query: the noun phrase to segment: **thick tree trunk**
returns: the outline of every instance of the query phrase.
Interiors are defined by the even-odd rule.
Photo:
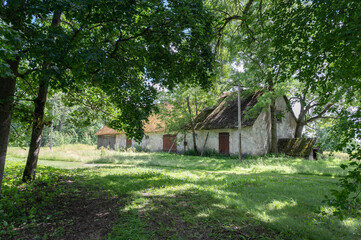
[[[1,85],[0,90],[0,195],[1,193],[1,189],[5,166],[6,156],[8,144],[10,129],[11,120],[13,108],[15,88],[16,82],[16,77],[10,77],[8,78],[0,78]],[[9,64],[12,71],[16,76],[18,71],[19,62],[19,58],[15,61],[8,61],[8,65]]]
[[[294,137],[297,138],[301,138],[304,127],[306,124],[305,120],[306,116],[306,107],[301,100],[300,105],[301,103],[300,112],[300,113],[297,120],[297,124],[296,126],[295,133]]]
[[[303,122],[297,122],[295,133],[295,138],[300,138],[302,137],[302,133],[305,125]]]
[[[270,107],[270,111],[271,129],[271,147],[270,151],[271,153],[276,154],[278,153],[277,143],[278,139],[277,134],[277,120],[275,112],[276,110],[275,104],[275,100],[273,100]]]
[[[39,87],[38,97],[35,101],[35,106],[32,133],[29,151],[25,169],[23,175],[22,181],[27,182],[35,179],[35,176],[37,165],[41,142],[42,138],[42,133],[44,125],[44,118],[45,106],[47,98],[48,88],[48,81],[42,81]]]

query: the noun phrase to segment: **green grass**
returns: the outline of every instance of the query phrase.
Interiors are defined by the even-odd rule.
[[[338,166],[347,159],[328,157],[318,161],[311,161],[303,159],[295,159],[283,156],[248,157],[238,164],[237,159],[224,157],[200,157],[161,153],[139,153],[98,150],[91,146],[76,145],[48,150],[42,149],[39,164],[52,167],[40,167],[39,173],[43,172],[43,178],[49,175],[51,171],[55,171],[55,175],[70,175],[80,184],[85,187],[104,190],[110,195],[124,199],[124,204],[119,209],[119,219],[114,224],[112,232],[107,237],[111,239],[200,239],[208,237],[212,239],[240,239],[244,238],[271,239],[361,239],[361,219],[351,216],[342,221],[330,215],[321,215],[315,212],[321,208],[332,210],[321,202],[334,186],[339,177],[346,173]],[[21,183],[8,177],[24,164],[26,151],[16,148],[10,148],[8,161],[6,166],[4,196]]]

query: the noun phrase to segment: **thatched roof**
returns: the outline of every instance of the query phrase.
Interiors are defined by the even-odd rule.
[[[198,117],[196,121],[196,129],[200,130],[203,129],[217,129],[236,128],[238,125],[238,103],[236,94],[227,94],[222,96],[220,102],[217,106],[213,108],[205,109]],[[257,102],[258,97],[262,95],[261,91],[257,92],[241,99],[242,117],[242,127],[251,126],[253,125],[257,117],[250,118],[246,119],[245,116],[246,111],[254,106]]]
[[[145,133],[156,132],[164,132],[165,130],[165,122],[160,119],[156,114],[151,114],[153,115],[149,116],[148,120],[149,121],[144,123],[144,131]]]
[[[279,139],[278,142],[278,151],[279,153],[283,153],[290,156],[299,157],[308,157],[311,153],[313,148],[316,141],[316,139],[314,138],[296,138],[288,139],[290,138],[286,138],[284,139]]]
[[[165,130],[165,125],[164,121],[160,120],[155,114],[151,114],[153,115],[149,116],[148,120],[149,121],[144,123],[144,131],[145,133],[156,132],[164,132]],[[120,134],[119,132],[107,126],[104,126],[103,128],[96,133],[95,134],[96,136],[103,135],[116,135]]]
[[[113,129],[108,127],[109,126],[105,126],[96,133],[95,134],[96,136],[105,135],[116,135],[120,133],[118,132],[117,131]]]

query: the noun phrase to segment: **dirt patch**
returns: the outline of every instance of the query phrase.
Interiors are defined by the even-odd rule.
[[[14,229],[16,235],[8,239],[65,239],[69,240],[76,239],[100,239],[107,235],[111,230],[114,222],[118,216],[118,210],[122,205],[122,199],[111,197],[104,191],[92,189],[88,189],[79,185],[68,179],[59,179],[59,183],[56,187],[62,187],[61,193],[54,196],[50,203],[40,208],[40,218],[44,219],[38,223],[31,223]],[[42,190],[52,190],[56,191],[56,188],[46,188]],[[42,199],[40,197],[38,203],[41,204]]]

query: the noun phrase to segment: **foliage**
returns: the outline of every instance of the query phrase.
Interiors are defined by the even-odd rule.
[[[203,89],[199,87],[193,86],[181,85],[171,91],[167,91],[162,93],[159,100],[160,101],[159,110],[160,110],[159,115],[161,119],[165,122],[166,132],[181,133],[186,134],[187,131],[191,130],[193,135],[195,134],[195,126],[197,119],[202,111],[215,105],[217,101],[219,93],[216,88]],[[194,151],[197,151],[196,143],[194,140]],[[195,136],[193,139],[196,140]]]
[[[360,23],[361,2],[353,0],[341,2],[336,0],[328,1],[319,0],[315,1],[304,1],[295,0],[291,1],[274,1],[279,6],[272,14],[274,22],[273,29],[275,45],[275,58],[283,62],[287,62],[289,70],[281,74],[280,78],[288,78],[292,75],[306,85],[306,88],[317,93],[322,98],[326,99],[335,92],[344,102],[335,127],[331,128],[332,138],[338,150],[350,146],[348,150],[352,163],[343,165],[342,168],[350,168],[349,174],[339,181],[340,188],[332,191],[332,199],[327,200],[337,208],[336,214],[342,215],[346,213],[345,209],[350,209],[359,204],[357,199],[360,191],[360,169],[359,164],[360,156],[359,145],[360,133],[360,106],[359,95],[361,86],[360,75],[361,63],[360,59],[361,45],[359,40],[361,32]]]
[[[107,118],[103,112],[99,112],[82,102],[79,102],[69,97],[63,93],[59,92],[51,95],[46,106],[46,118],[48,122],[47,126],[44,127],[41,146],[49,146],[51,122],[53,123],[53,146],[81,143],[88,144],[96,144],[96,136],[93,135],[104,125],[105,118],[106,120]],[[17,102],[12,121],[12,131],[10,133],[10,141],[11,146],[16,146],[25,147],[29,146],[30,136],[30,129],[32,125],[32,113],[33,109],[31,104]],[[109,107],[104,109],[110,112]],[[101,103],[99,106],[103,106]]]
[[[361,138],[361,110],[359,106],[357,109],[353,109],[350,111],[345,111],[338,120],[332,130],[331,136],[334,136],[335,133],[339,133],[338,138],[332,140],[337,147],[339,149],[345,149],[349,155],[351,160],[350,162],[341,165],[341,169],[348,169],[347,175],[340,179],[338,183],[339,188],[331,190],[331,197],[326,196],[326,201],[337,209],[337,210],[333,213],[342,219],[348,215],[360,215],[359,210],[361,206],[361,145],[359,142]]]
[[[142,123],[152,111],[156,92],[154,86],[158,84],[170,88],[174,87],[177,83],[187,81],[205,86],[209,85],[208,79],[212,70],[212,54],[209,44],[212,37],[212,16],[203,6],[201,1],[183,1],[181,5],[176,1],[154,1],[150,2],[138,1],[115,2],[105,0],[96,2],[92,1],[64,1],[60,0],[49,2],[33,1],[19,4],[6,0],[0,14],[3,22],[13,31],[21,30],[20,38],[24,42],[19,50],[21,56],[20,81],[28,82],[44,80],[44,75],[51,78],[50,83],[51,88],[81,94],[84,88],[93,86],[102,89],[118,110],[116,116],[118,123],[113,122],[112,126],[130,133],[128,135],[137,138],[142,138]],[[51,17],[55,12],[61,12],[61,23],[59,28],[50,27]],[[21,12],[18,21],[13,18],[14,12]],[[50,65],[47,70],[41,66],[46,62]]]
[[[18,161],[10,161],[7,165],[2,191],[2,195],[0,198],[0,235],[11,236],[14,234],[16,236],[15,226],[33,226],[47,220],[48,215],[44,214],[43,210],[48,205],[52,203],[53,197],[64,193],[64,186],[59,183],[59,179],[65,177],[70,177],[72,174],[64,170],[47,167],[40,167],[41,172],[38,176],[38,181],[30,184],[23,184],[21,178],[23,163]]]
[[[4,78],[7,77],[14,76],[14,75],[9,68],[10,68],[9,64],[7,64],[6,59],[16,60],[15,59],[15,58],[18,54],[17,48],[22,42],[20,38],[20,33],[12,28],[11,24],[7,23],[2,19],[0,17],[0,40],[1,38],[0,45],[0,77]]]
[[[357,91],[360,87],[360,68],[361,64],[359,56],[361,45],[359,39],[361,31],[359,24],[360,20],[360,15],[361,3],[355,0],[340,2],[336,0],[326,1],[322,0],[312,1],[302,1],[298,0],[286,1],[278,1],[272,1],[279,6],[272,13],[274,23],[271,30],[274,34],[275,48],[275,57],[280,61],[287,63],[288,70],[280,74],[280,78],[287,79],[292,76],[305,83],[308,89],[325,97],[335,92],[342,93],[345,99],[352,99]]]
[[[49,124],[49,120],[44,118],[44,110],[49,88],[59,92],[81,94],[84,89],[90,88],[101,89],[115,108],[116,113],[111,117],[110,126],[118,130],[124,130],[129,137],[139,140],[143,137],[143,123],[153,111],[156,94],[155,84],[171,88],[179,83],[186,82],[201,85],[205,87],[210,85],[209,78],[212,74],[213,56],[210,44],[213,37],[213,17],[200,0],[194,1],[186,0],[180,1],[115,1],[107,0],[95,1],[89,0],[69,1],[65,0],[49,1],[21,1],[1,1],[0,17],[9,28],[19,34],[21,42],[16,48],[17,54],[11,68],[11,84],[6,91],[13,95],[13,84],[20,82],[36,87],[24,92],[29,95],[35,93],[35,98],[27,99],[35,104],[32,129],[33,128],[28,160],[24,173],[24,182],[34,178],[43,127]],[[8,110],[3,116],[7,123],[0,123],[6,133],[0,135],[8,136],[11,114]],[[5,161],[6,151],[1,151],[1,170]],[[5,62],[14,57],[6,55]],[[10,64],[4,66],[8,68],[5,72],[10,71]],[[12,101],[8,107],[12,111]]]

